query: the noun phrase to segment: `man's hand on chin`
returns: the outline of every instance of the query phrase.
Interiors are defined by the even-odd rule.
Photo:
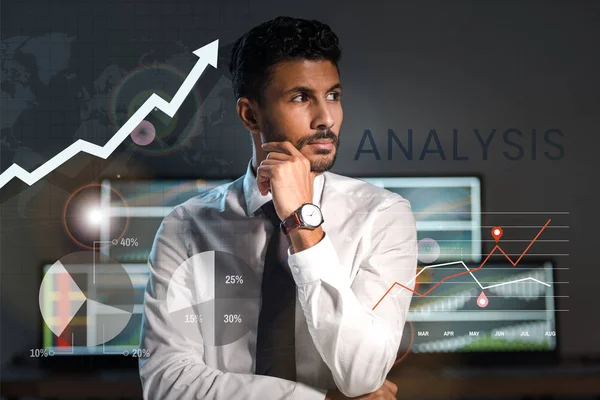
[[[288,141],[263,143],[262,149],[268,152],[267,156],[257,168],[257,185],[260,192],[264,197],[271,190],[275,209],[280,219],[284,220],[303,204],[313,202],[315,176],[311,171],[310,161]]]
[[[350,398],[344,395],[338,390],[330,390],[327,392],[325,400],[346,400],[350,399],[359,400],[395,400],[398,389],[397,385],[391,381],[385,380],[383,385],[377,390],[371,393],[366,394],[361,396],[355,397]]]

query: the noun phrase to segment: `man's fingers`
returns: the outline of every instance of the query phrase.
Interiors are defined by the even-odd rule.
[[[275,165],[280,164],[285,162],[285,161],[274,159],[266,159],[262,161],[261,162],[260,164],[261,166],[266,165]]]
[[[294,147],[292,143],[288,141],[282,142],[271,142],[263,143],[261,147],[265,151],[272,151],[281,152],[288,155],[297,156],[302,154]]]
[[[374,392],[370,393],[360,396],[351,398],[351,400],[396,400],[396,394],[398,389],[396,384],[390,381],[385,380],[382,386]]]
[[[292,156],[288,154],[276,151],[269,151],[266,156],[266,160],[283,160],[281,161],[289,160]]]
[[[388,380],[385,380],[384,383],[384,385],[388,387],[393,393],[394,395],[397,393],[398,389],[397,385],[395,383]]]
[[[261,182],[257,181],[257,184],[259,191],[262,195],[266,195],[269,192],[270,188],[270,182],[269,180]]]
[[[261,164],[257,169],[257,185],[259,190],[262,195],[266,195],[270,189],[270,183],[271,173],[270,169],[273,165],[265,165]]]
[[[273,170],[277,165],[284,163],[284,161],[276,160],[263,160],[260,164],[257,169],[257,184],[261,194],[265,195],[270,189],[270,183],[273,178],[274,173]]]

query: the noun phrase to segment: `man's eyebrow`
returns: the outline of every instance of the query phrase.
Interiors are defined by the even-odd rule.
[[[314,90],[311,88],[304,86],[297,86],[286,91],[285,94],[290,94],[296,92],[305,92],[313,94]],[[342,89],[341,83],[337,83],[331,87],[326,91],[329,92],[336,89]]]

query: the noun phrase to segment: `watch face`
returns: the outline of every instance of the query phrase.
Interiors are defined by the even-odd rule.
[[[301,216],[303,221],[307,224],[315,227],[320,224],[322,219],[322,215],[320,209],[316,205],[312,204],[305,204],[301,209]]]

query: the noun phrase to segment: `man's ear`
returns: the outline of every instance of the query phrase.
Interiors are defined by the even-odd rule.
[[[237,102],[237,113],[245,127],[252,132],[259,132],[260,128],[257,115],[256,104],[252,101],[245,97],[241,97]]]

